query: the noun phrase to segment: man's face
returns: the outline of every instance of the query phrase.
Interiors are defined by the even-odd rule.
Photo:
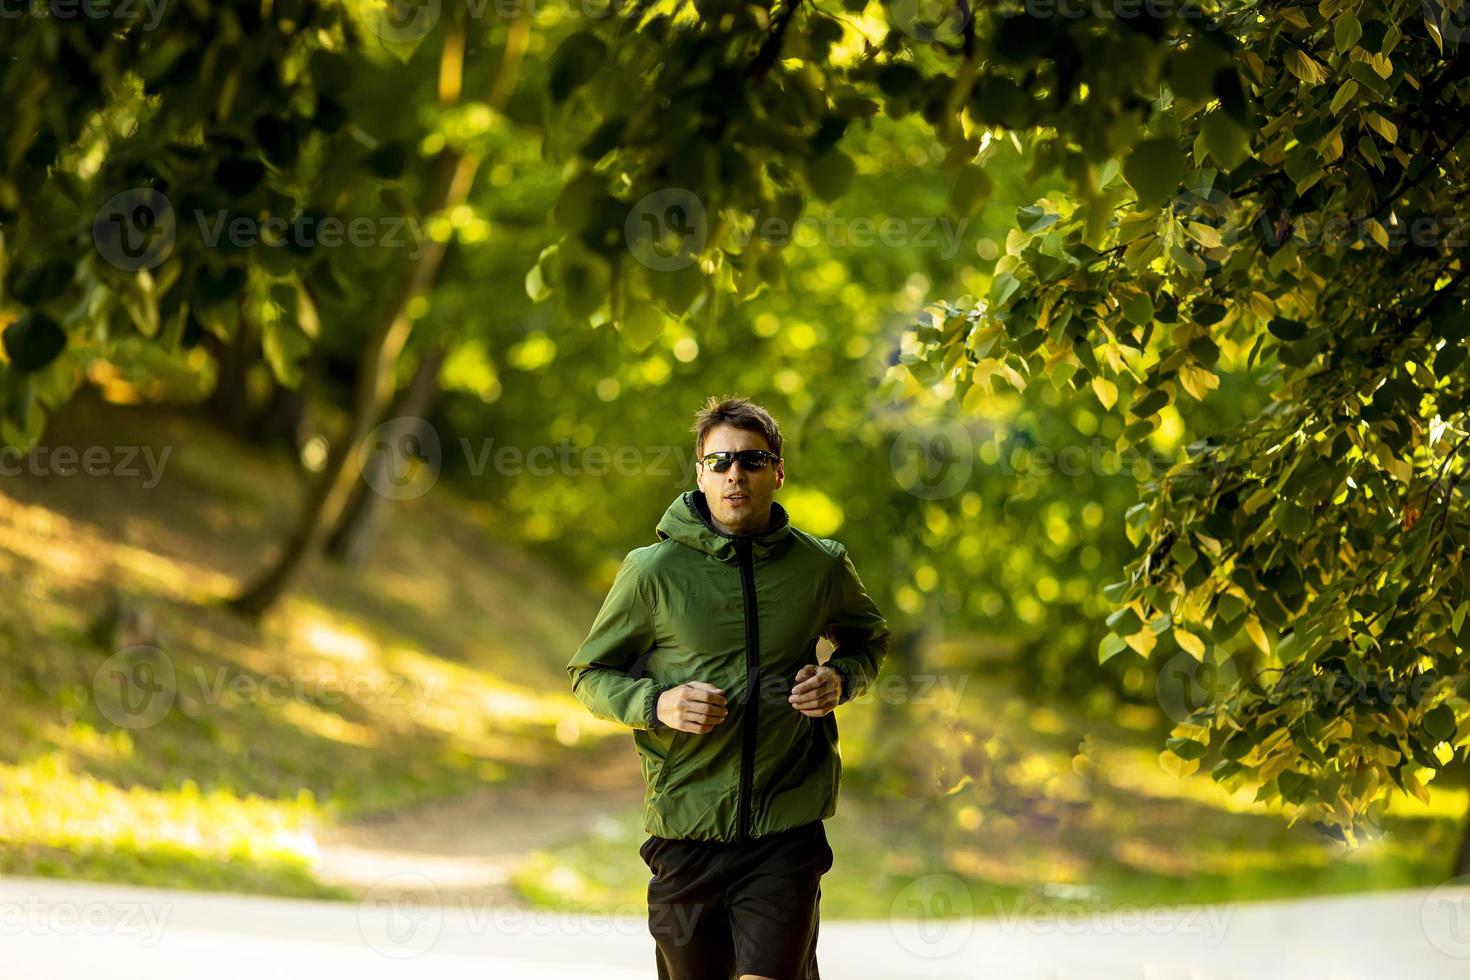
[[[709,466],[699,465],[696,470],[698,484],[708,503],[717,528],[732,534],[751,534],[763,532],[769,524],[774,492],[784,483],[784,463],[768,464],[764,469],[747,471],[737,459],[724,473],[716,473]],[[772,449],[762,434],[722,423],[707,434],[701,451],[703,455],[715,452],[761,449],[771,453]]]

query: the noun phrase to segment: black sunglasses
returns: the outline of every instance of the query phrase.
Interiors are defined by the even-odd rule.
[[[737,458],[744,470],[763,470],[771,462],[779,462],[781,458],[764,450],[749,449],[736,452],[728,451],[713,452],[701,457],[699,461],[717,473],[726,472]]]

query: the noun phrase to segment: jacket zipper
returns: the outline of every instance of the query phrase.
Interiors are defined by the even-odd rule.
[[[757,727],[759,647],[758,622],[753,566],[752,543],[748,540],[737,541],[743,592],[746,633],[746,661],[747,679],[745,695],[745,710],[742,723],[742,748],[737,815],[737,841],[744,841],[748,838],[750,820],[749,811],[752,786]]]

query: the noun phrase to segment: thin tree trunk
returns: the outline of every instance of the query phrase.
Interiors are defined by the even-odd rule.
[[[254,359],[253,338],[246,318],[242,314],[234,335],[226,342],[208,333],[210,350],[214,353],[217,365],[216,384],[206,402],[207,411],[220,425],[233,434],[240,435],[246,431],[250,413],[249,396],[247,383],[248,369]]]
[[[324,551],[328,557],[352,568],[363,568],[375,541],[385,512],[383,495],[375,490],[387,477],[391,461],[386,452],[374,449],[364,463],[363,478],[359,480],[337,524],[328,537]],[[425,419],[438,392],[437,377],[446,355],[445,346],[437,343],[423,354],[414,377],[390,411],[390,417]]]
[[[368,339],[360,367],[353,410],[347,431],[332,445],[324,471],[310,492],[297,522],[273,565],[226,605],[251,619],[260,616],[281,597],[308,557],[318,549],[328,529],[336,524],[362,471],[365,438],[383,412],[393,392],[394,367],[413,327],[407,310],[414,299],[427,293],[434,283],[448,243],[431,239],[424,251],[410,263],[406,276]],[[448,210],[465,201],[484,155],[446,150],[439,155],[429,213]],[[529,37],[529,17],[511,19],[506,45],[488,101],[492,109],[499,109],[509,94]],[[447,106],[458,103],[465,48],[464,21],[462,17],[447,28],[440,66],[440,99]]]
[[[1470,819],[1468,819],[1462,832],[1459,848],[1455,863],[1454,876],[1463,876],[1470,875]]]
[[[304,365],[302,379],[295,388],[289,388],[276,382],[273,386],[271,394],[259,411],[255,413],[249,428],[249,436],[260,445],[282,445],[289,449],[295,462],[299,463],[305,417],[319,369],[320,351],[314,348]]]

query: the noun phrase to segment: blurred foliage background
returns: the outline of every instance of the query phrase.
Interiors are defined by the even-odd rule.
[[[1156,423],[1140,433],[1103,396],[1058,385],[956,387],[926,373],[916,315],[943,300],[991,296],[1016,235],[1042,232],[1068,204],[1074,175],[992,84],[983,153],[944,121],[932,58],[976,62],[967,35],[1054,60],[1058,54],[1006,24],[924,25],[862,0],[788,28],[792,9],[710,3],[601,17],[554,4],[497,14],[458,4],[187,0],[158,20],[19,18],[0,41],[9,140],[0,181],[5,477],[0,483],[1,709],[0,870],[337,898],[360,894],[397,866],[362,859],[411,839],[448,895],[589,906],[642,899],[633,745],[571,700],[563,669],[626,550],[645,544],[672,497],[693,485],[692,414],[708,394],[742,394],[770,408],[786,435],[784,504],[798,527],[844,541],[896,634],[883,694],[842,708],[845,771],[829,915],[887,915],[910,882],[949,873],[968,884],[979,915],[1010,901],[1219,901],[1436,883],[1455,868],[1469,795],[1456,759],[1424,802],[1399,792],[1350,846],[1296,822],[1287,802],[1218,782],[1158,753],[1174,728],[1269,656],[1244,642],[1204,673],[1176,647],[1101,657],[1117,599],[1104,593],[1140,550],[1127,533],[1141,490],[1201,438],[1250,426],[1271,402],[1272,367],[1228,345],[1211,396],[1153,406]],[[798,92],[833,111],[778,120],[735,153],[713,154],[678,111],[704,81],[692,73],[670,97],[655,66],[695,58],[724,15],[759,37],[804,38],[780,59],[756,42],[739,55],[787,86],[740,104],[755,119]],[[700,187],[712,259],[611,272],[588,241],[621,224],[641,180]],[[843,24],[844,86],[827,92],[814,68],[835,42],[827,22]],[[780,170],[785,126],[818,146],[800,174]],[[781,248],[750,234],[768,216],[793,231]],[[638,79],[670,98],[659,116]],[[78,463],[94,447],[107,472]],[[628,78],[592,80],[604,63]]]

